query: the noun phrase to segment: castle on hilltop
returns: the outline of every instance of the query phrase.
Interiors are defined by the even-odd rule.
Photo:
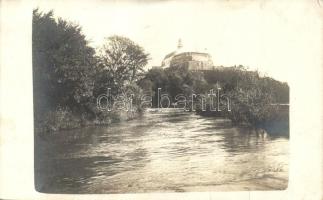
[[[163,68],[174,67],[186,67],[190,70],[211,70],[215,69],[211,56],[208,53],[204,52],[199,52],[193,51],[183,48],[182,42],[179,38],[177,49],[177,50],[174,51],[166,55],[162,62],[162,66]]]

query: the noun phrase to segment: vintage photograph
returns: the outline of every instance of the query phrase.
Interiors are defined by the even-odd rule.
[[[256,3],[245,4],[241,1],[129,1],[111,1],[80,2],[74,1],[61,2],[45,1],[34,7],[32,13],[32,55],[34,122],[34,173],[35,189],[42,193],[67,194],[102,194],[133,193],[259,191],[285,190],[289,185],[289,110],[290,95],[288,62],[284,55],[290,48],[288,39],[292,29],[277,16],[268,14],[269,5],[262,9],[254,6],[264,6]]]

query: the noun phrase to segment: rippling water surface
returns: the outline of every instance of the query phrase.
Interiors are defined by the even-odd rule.
[[[52,136],[44,138],[36,138],[35,152],[35,178],[37,190],[42,192],[57,193],[123,193],[146,192],[171,192],[206,191],[259,190],[267,190],[286,189],[288,182],[288,138],[280,136],[271,136],[264,132],[258,132],[245,128],[231,126],[230,120],[203,117],[187,112],[168,109],[161,112],[147,112],[143,117],[130,121],[116,123],[110,126],[92,127],[60,132]]]

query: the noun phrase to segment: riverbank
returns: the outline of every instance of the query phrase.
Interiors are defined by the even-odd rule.
[[[196,113],[201,116],[207,117],[222,118],[226,118],[231,120],[234,125],[238,126],[242,126],[252,128],[258,130],[263,130],[273,135],[277,134],[281,134],[283,133],[287,136],[289,136],[289,105],[283,107],[283,108],[270,105],[258,106],[237,103],[233,106],[231,111],[224,111],[218,112],[209,110],[205,111],[197,110]]]
[[[199,192],[220,191],[252,191],[257,190],[262,191],[283,190],[287,189],[288,185],[288,177],[282,178],[278,178],[267,176],[257,178],[253,179],[253,182],[250,180],[231,182],[224,184],[215,185],[197,186],[190,186],[181,188],[182,193],[183,192],[194,192],[198,191]]]
[[[43,134],[56,132],[61,131],[87,127],[92,126],[96,126],[109,125],[118,122],[131,120],[140,116],[143,111],[126,111],[122,110],[101,112],[100,113],[96,113],[95,117],[90,117],[85,115],[74,113],[68,109],[57,109],[56,111],[52,111],[47,114],[40,120],[35,123],[35,134]]]

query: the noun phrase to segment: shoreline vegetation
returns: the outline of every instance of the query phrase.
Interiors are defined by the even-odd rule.
[[[97,49],[92,48],[79,25],[71,23],[60,18],[55,19],[53,12],[44,13],[35,8],[33,12],[32,43],[33,63],[34,109],[34,122],[36,134],[45,134],[61,130],[77,128],[95,125],[107,125],[120,121],[130,120],[141,115],[145,109],[141,107],[140,98],[143,94],[149,94],[152,98],[152,107],[157,107],[158,88],[162,88],[162,94],[168,94],[174,103],[177,94],[183,94],[187,96],[193,94],[205,94],[206,98],[208,93],[211,89],[221,88],[221,93],[226,95],[230,100],[231,111],[215,112],[211,111],[211,105],[207,103],[206,110],[201,109],[202,102],[197,99],[194,107],[197,114],[204,116],[229,118],[234,124],[263,129],[272,132],[278,132],[282,130],[289,130],[289,86],[272,78],[260,76],[258,71],[252,71],[241,65],[229,67],[220,66],[211,71],[191,71],[184,67],[171,67],[167,68],[155,67],[145,71],[150,55],[139,45],[125,37],[113,35],[107,38],[101,48]],[[107,88],[111,88],[113,96],[128,93],[133,94],[133,111],[114,110],[110,112],[99,110],[96,103],[98,95],[106,93]],[[225,110],[227,103],[223,100],[220,107]]]

